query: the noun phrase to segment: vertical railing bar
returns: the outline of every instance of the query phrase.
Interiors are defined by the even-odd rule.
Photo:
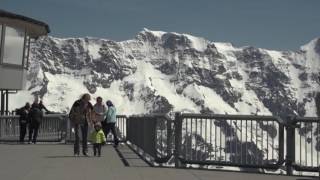
[[[255,121],[255,127],[256,125],[255,132],[256,130],[255,138],[255,142],[256,146],[255,151],[255,164],[259,164],[259,159],[257,158],[258,148],[258,123],[256,119]]]
[[[205,119],[205,127],[204,125],[205,129],[205,143],[207,143],[208,143],[207,140],[207,121],[211,119]],[[208,152],[209,151],[206,151],[210,149],[207,149],[207,145],[205,144],[204,147],[204,152]]]
[[[311,123],[311,167],[313,167],[313,124],[311,121],[310,125]]]
[[[188,138],[188,123],[189,119],[186,119],[185,122],[186,122],[185,125],[185,159],[188,159],[187,156],[188,158],[187,154],[188,150],[187,152],[188,148],[188,140],[187,142]]]
[[[304,137],[305,144],[304,142],[305,146],[305,166],[308,166],[307,151],[308,153],[307,140],[307,131]],[[307,128],[307,123],[305,122],[304,122],[306,130]]]
[[[236,159],[235,157],[235,163],[238,163],[239,162],[238,155],[238,138],[237,134],[238,128],[237,129],[238,123],[237,119],[236,121],[235,119],[235,142],[236,140],[235,145],[235,155]]]
[[[302,165],[302,137],[300,132],[297,134],[299,134],[300,144],[299,143],[300,155],[300,162],[299,160],[300,164],[298,165]],[[300,122],[301,127],[302,126],[302,122]],[[300,129],[299,128],[299,130],[300,130]]]
[[[250,125],[251,123],[250,130],[251,128],[250,133],[251,131],[250,140],[250,149],[252,152],[253,146],[253,137],[252,139],[253,135],[253,120],[250,120]],[[253,164],[253,155],[251,155],[250,158],[250,164]]]
[[[212,123],[213,119],[210,119],[210,145],[212,148]],[[212,150],[209,155],[210,157],[210,161],[212,158]]]
[[[269,162],[269,134],[268,133],[269,121],[266,121],[267,125],[266,127],[268,127],[266,129],[267,143],[266,143],[267,145],[266,150],[267,150],[266,154],[267,152],[267,162]]]
[[[216,123],[215,124],[214,122],[215,134],[215,161],[217,161],[217,128]],[[216,120],[215,118],[215,123],[216,121]]]
[[[193,131],[192,133],[193,129],[193,118],[190,118],[190,123],[191,121],[190,126],[191,126],[190,135],[190,142],[191,140],[190,146],[191,144],[190,151],[190,159],[193,160],[193,153],[192,149],[193,145]]]
[[[272,159],[274,159],[274,142],[275,138],[273,136],[272,141]],[[274,127],[274,119],[272,122],[272,127]],[[278,127],[277,129],[279,129]]]
[[[198,151],[197,153],[198,145],[197,137],[198,131],[198,118],[195,118],[196,123],[195,132],[195,158],[197,161],[198,157]]]
[[[229,123],[229,135],[228,133],[229,137],[229,149],[230,147],[229,155],[229,159],[231,163],[232,161],[231,156],[232,150],[232,146],[231,142],[232,138],[232,121],[230,118]]]
[[[201,118],[200,121],[200,137],[203,138],[203,131],[202,127],[203,123],[203,118]],[[203,145],[199,144],[199,149],[200,153],[202,150],[201,151],[202,147],[201,146]],[[201,153],[199,154],[201,155]],[[200,160],[200,159],[199,158],[199,160]]]
[[[243,139],[242,135],[243,137],[242,131],[243,133],[242,128],[243,130],[242,124],[242,120],[240,120],[240,164],[243,164],[243,156],[242,158],[243,152],[243,140],[242,137]]]
[[[245,147],[246,145],[245,154],[245,164],[247,164],[247,157],[248,147],[248,143],[247,136],[248,138],[247,125],[247,120],[245,120],[245,124],[246,128],[245,126],[246,133],[245,134],[246,138]]]
[[[225,124],[224,138],[225,140],[224,145],[225,159],[225,164],[227,161],[227,154],[226,150],[227,146],[228,130],[228,119],[226,119],[224,124]]]
[[[317,133],[319,139],[320,137],[320,122],[318,122],[317,125]],[[317,166],[320,166],[319,161],[319,151],[317,151]]]
[[[219,161],[221,161],[222,153],[222,129],[221,124],[220,122],[219,131],[219,140],[220,138],[219,143],[219,154],[220,158],[219,156]],[[221,123],[221,120],[220,121]]]
[[[264,142],[263,144],[264,137],[263,128],[261,128],[261,126],[263,126],[264,125],[262,121],[260,124],[261,135],[261,149],[263,153],[264,151]],[[260,165],[261,164],[263,164],[263,157],[261,157]]]
[[[160,140],[161,156],[164,152],[165,153],[163,149],[164,149],[163,146],[163,128],[160,126],[164,123],[157,123],[159,125],[157,126],[156,124],[156,130],[157,132],[157,127],[159,127],[160,131],[160,136],[161,136]],[[158,118],[160,119],[155,119],[158,121],[156,122],[160,121],[163,122],[162,119]],[[156,131],[156,137],[158,136],[158,134]],[[155,138],[157,139],[158,139],[158,138]]]

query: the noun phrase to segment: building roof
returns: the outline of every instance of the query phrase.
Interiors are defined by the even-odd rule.
[[[31,31],[34,30],[35,27],[40,28],[45,30],[40,33],[33,34],[34,36],[38,35],[39,36],[44,35],[50,32],[49,25],[41,21],[35,20],[35,19],[20,15],[5,11],[0,9],[0,24],[1,22],[1,17],[2,19],[4,18],[12,20],[21,21],[23,21],[25,25],[26,28],[30,30],[31,28]],[[17,23],[20,24],[22,23]],[[32,35],[32,32],[31,33]]]

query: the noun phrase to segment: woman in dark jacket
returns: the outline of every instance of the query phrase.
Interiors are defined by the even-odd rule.
[[[88,156],[87,140],[88,128],[88,124],[92,122],[93,107],[91,103],[90,102],[91,98],[90,94],[84,94],[79,100],[75,101],[71,109],[69,114],[69,118],[75,131],[74,155],[78,156],[80,151],[80,145],[79,129],[81,129],[82,141],[82,153],[84,156]]]
[[[41,121],[42,123],[43,116],[43,112],[42,112],[38,103],[33,103],[30,111],[29,114],[30,123],[29,128],[29,142],[30,144],[32,138],[32,143],[36,143],[39,128]]]

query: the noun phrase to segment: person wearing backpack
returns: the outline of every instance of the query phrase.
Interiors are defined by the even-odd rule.
[[[116,109],[113,104],[109,99],[106,103],[107,107],[108,105],[108,111],[107,109],[106,115],[104,131],[106,138],[109,133],[111,129],[111,131],[114,137],[114,146],[117,147],[119,142],[116,131]]]
[[[30,120],[29,129],[29,141],[28,143],[30,144],[32,140],[33,145],[34,144],[36,144],[38,133],[39,128],[41,123],[43,119],[43,113],[40,108],[39,104],[36,102],[35,101],[32,105],[29,113],[28,116]]]
[[[29,118],[28,116],[30,109],[30,103],[27,102],[24,106],[19,109],[17,109],[16,114],[20,116],[19,119],[20,133],[19,137],[19,141],[20,143],[24,143],[24,140],[26,133],[27,126],[29,122]]]
[[[87,94],[82,95],[80,99],[75,101],[71,109],[69,114],[69,118],[73,127],[75,131],[74,153],[75,156],[79,156],[80,148],[79,128],[80,130],[81,128],[82,142],[82,152],[84,156],[88,156],[87,140],[88,128],[88,123],[92,123],[93,115],[93,107],[91,103],[90,102],[91,98],[90,94],[85,93]]]

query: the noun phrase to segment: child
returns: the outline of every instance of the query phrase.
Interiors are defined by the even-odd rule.
[[[94,156],[96,156],[98,153],[99,158],[101,155],[101,149],[102,143],[103,145],[106,141],[106,138],[104,134],[104,133],[101,128],[101,124],[97,122],[96,124],[95,122],[94,129],[96,129],[92,132],[91,137],[91,138],[93,145]]]

